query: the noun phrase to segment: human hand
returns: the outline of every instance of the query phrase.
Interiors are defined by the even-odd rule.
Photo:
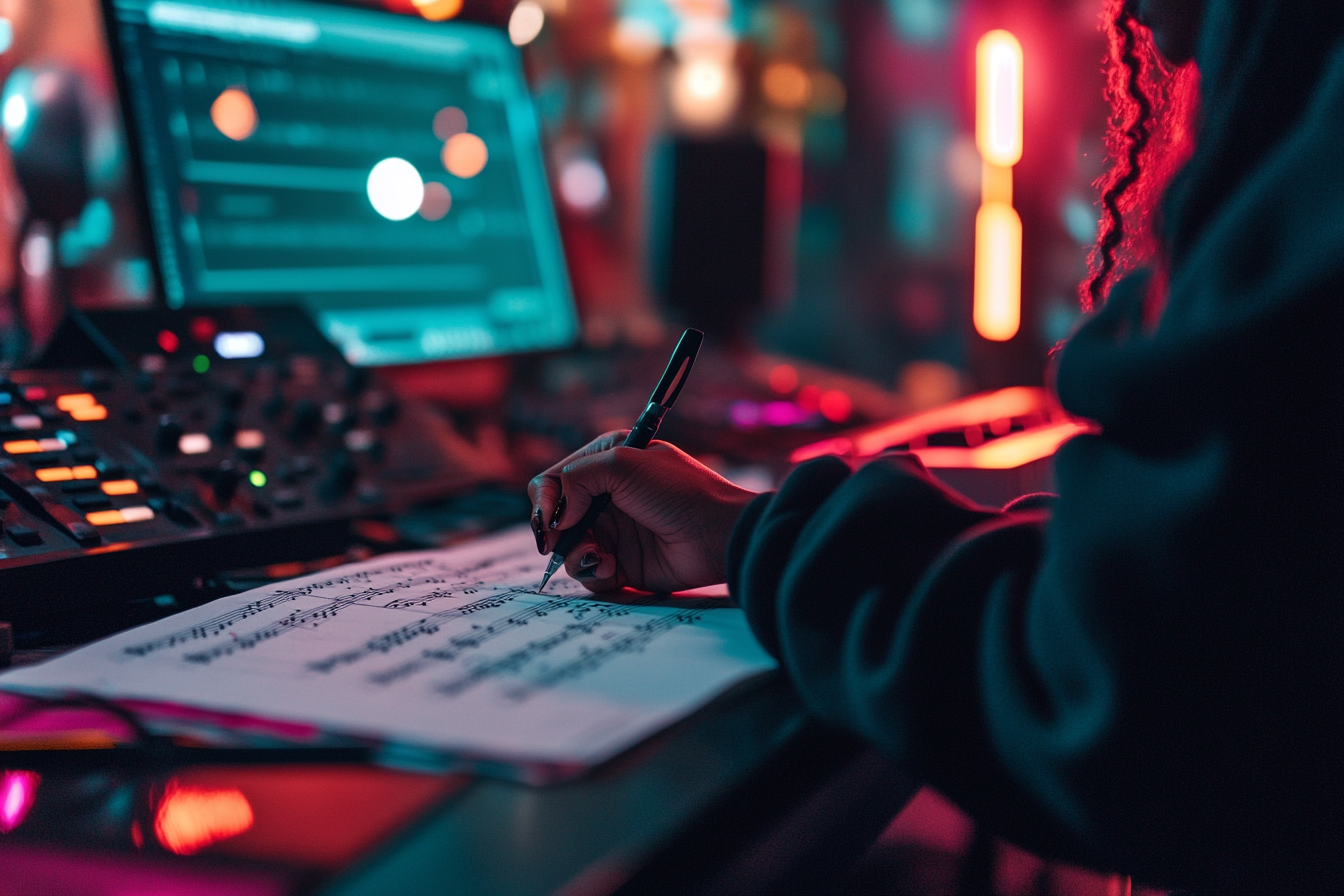
[[[534,508],[532,523],[541,553],[550,553],[564,530],[578,523],[596,495],[611,493],[611,504],[595,523],[590,534],[567,555],[565,565],[569,574],[594,593],[628,587],[657,592],[683,590],[725,581],[727,543],[738,517],[756,494],[731,483],[668,442],[654,441],[644,450],[622,447],[625,431],[609,432],[535,477],[528,485]]]

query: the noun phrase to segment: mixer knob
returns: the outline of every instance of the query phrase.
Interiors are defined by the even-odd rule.
[[[244,402],[246,395],[245,391],[241,388],[235,385],[226,385],[220,391],[219,401],[222,407],[229,410],[236,410],[240,408]]]
[[[388,394],[379,394],[366,404],[370,419],[376,426],[383,427],[390,425],[395,419],[399,410],[396,398]]]
[[[346,367],[344,387],[347,394],[353,396],[359,394],[367,387],[369,380],[369,374],[367,369],[356,367]]]
[[[315,433],[321,422],[322,418],[321,409],[314,403],[307,399],[301,399],[294,405],[291,429],[291,435],[294,439],[299,440],[306,438]]]
[[[276,419],[282,414],[285,408],[286,404],[283,394],[277,389],[266,401],[262,407],[262,413],[268,419]]]
[[[226,461],[221,463],[214,473],[211,484],[212,492],[219,506],[227,505],[232,499],[242,481],[242,472],[230,462]]]
[[[221,412],[219,417],[210,432],[211,439],[217,444],[227,444],[233,440],[238,430],[238,423],[236,413],[232,410],[226,409]]]
[[[184,433],[182,425],[174,420],[170,415],[165,414],[160,417],[154,439],[156,449],[160,454],[172,456],[178,452],[179,441]]]
[[[341,451],[333,456],[329,462],[327,475],[319,485],[319,494],[324,500],[331,501],[337,500],[347,492],[354,484],[358,475],[358,469],[351,456]]]

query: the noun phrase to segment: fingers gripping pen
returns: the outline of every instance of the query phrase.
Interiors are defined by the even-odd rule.
[[[645,449],[655,436],[664,415],[674,404],[684,385],[703,341],[703,332],[688,328],[680,338],[663,375],[644,410],[622,444],[626,447]],[[593,498],[587,511],[577,524],[563,532],[553,552],[538,591],[542,591],[568,555],[588,534],[595,522],[611,501],[610,493],[604,493]]]

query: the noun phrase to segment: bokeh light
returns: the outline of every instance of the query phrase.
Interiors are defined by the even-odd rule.
[[[452,199],[451,193],[444,184],[434,181],[424,183],[423,197],[419,209],[420,216],[425,220],[434,221],[440,220],[447,214],[451,207]]]
[[[441,156],[444,167],[450,173],[462,179],[469,179],[480,173],[488,162],[488,150],[486,144],[479,136],[465,132],[454,135],[446,141]]]
[[[960,393],[961,379],[957,369],[944,362],[929,360],[918,360],[906,364],[901,370],[897,379],[897,389],[908,401],[913,412],[940,406],[955,399]]]
[[[35,799],[40,778],[37,773],[26,771],[4,771],[0,776],[0,833],[8,833],[18,827],[26,817]]]
[[[740,87],[738,76],[734,68],[721,60],[706,57],[690,59],[679,64],[673,76],[671,91],[671,106],[684,125],[700,129],[712,129],[723,125],[731,118],[736,108]]]
[[[768,382],[772,391],[781,394],[789,394],[797,388],[799,383],[799,375],[796,368],[788,364],[780,364],[772,368],[768,375]]]
[[[634,65],[641,65],[650,63],[657,59],[663,48],[663,41],[660,31],[654,23],[640,18],[626,17],[618,20],[611,30],[610,47],[613,54],[620,61]]]
[[[566,161],[561,167],[559,175],[559,192],[565,204],[579,213],[591,213],[601,208],[606,204],[609,194],[608,180],[601,166],[591,158],[580,156]]]
[[[789,110],[800,109],[807,105],[811,97],[812,87],[811,79],[806,71],[798,65],[790,62],[776,62],[768,65],[763,69],[761,77],[761,89],[768,102],[780,108]]]
[[[848,394],[840,390],[828,390],[821,394],[818,404],[821,414],[829,421],[836,423],[843,423],[849,420],[853,410],[853,402]]]
[[[423,200],[424,184],[416,168],[404,159],[393,157],[382,160],[373,167],[368,177],[366,188],[368,197],[375,210],[383,217],[395,221],[404,220],[417,212]]]
[[[251,828],[254,820],[252,807],[242,792],[236,789],[216,790],[182,787],[173,780],[168,784],[157,812],[154,827],[157,838],[164,847],[175,854],[190,855],[215,842],[235,836]]]
[[[244,141],[255,132],[258,124],[258,115],[254,104],[249,95],[241,88],[231,87],[222,92],[211,105],[210,112],[211,120],[219,131],[228,138],[235,141]]]
[[[433,121],[433,133],[439,140],[446,141],[457,134],[464,132],[468,129],[468,120],[464,110],[454,106],[450,106],[440,109],[435,115]]]
[[[511,42],[516,46],[523,46],[532,42],[541,33],[545,20],[545,13],[541,6],[534,0],[520,0],[511,13],[508,25],[508,31]]]
[[[433,21],[442,21],[455,17],[462,9],[463,0],[411,0],[412,5],[423,18]]]

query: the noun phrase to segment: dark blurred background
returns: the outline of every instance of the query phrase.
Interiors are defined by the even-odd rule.
[[[384,0],[404,14],[482,20],[507,28],[524,52],[546,138],[548,162],[587,348],[656,345],[669,327],[689,321],[708,330],[712,341],[847,372],[881,390],[895,411],[917,411],[981,389],[1042,382],[1050,347],[1068,333],[1077,316],[1076,288],[1096,226],[1094,181],[1102,170],[1105,119],[1098,0],[801,0],[792,3],[720,0]],[[14,299],[0,305],[5,356],[17,362],[55,326],[63,288],[82,307],[132,307],[155,302],[152,270],[145,257],[96,0],[0,0],[4,123],[13,132],[29,102],[66,109],[67,124],[48,114],[47,146],[64,146],[64,156],[36,172],[8,142],[0,151],[0,287]],[[974,133],[974,46],[980,34],[1005,27],[1019,37],[1025,57],[1024,153],[1014,172],[1014,201],[1024,229],[1022,325],[1015,337],[999,343],[977,336],[971,324],[972,235],[982,186]],[[15,315],[28,325],[19,345]]]

